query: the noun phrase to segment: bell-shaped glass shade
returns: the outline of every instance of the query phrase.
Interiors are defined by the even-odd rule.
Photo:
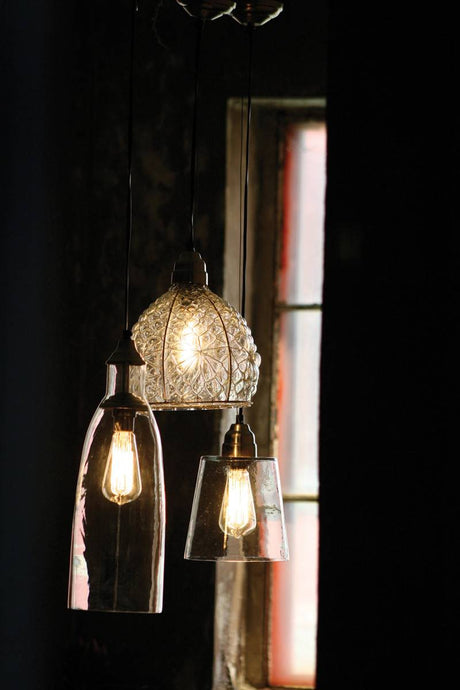
[[[144,311],[133,328],[133,336],[138,350],[147,364],[146,395],[153,409],[208,409],[230,407],[246,407],[252,404],[251,400],[257,389],[260,361],[251,332],[246,322],[236,310],[204,285],[189,283],[176,283]]]
[[[145,366],[117,363],[108,365],[108,382],[106,395],[97,409],[89,426],[84,443],[77,486],[72,537],[68,607],[74,609],[102,611],[159,613],[162,609],[164,557],[165,505],[161,442],[156,422],[144,396]]]
[[[191,560],[262,561],[283,561],[289,558],[277,459],[268,457],[239,458],[223,456],[203,456],[200,462],[184,557]]]

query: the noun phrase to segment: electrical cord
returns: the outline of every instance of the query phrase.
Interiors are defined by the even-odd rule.
[[[130,61],[129,74],[129,107],[128,118],[127,175],[127,205],[126,238],[125,273],[125,288],[124,315],[125,331],[129,331],[129,300],[130,278],[130,260],[133,225],[133,206],[132,183],[132,161],[133,139],[133,96],[135,33],[136,14],[138,10],[138,5],[137,0],[132,0],[131,17]]]

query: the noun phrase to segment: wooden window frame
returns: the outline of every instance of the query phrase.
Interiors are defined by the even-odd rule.
[[[262,357],[262,365],[255,407],[246,412],[246,418],[256,435],[259,455],[273,455],[276,412],[276,397],[275,356],[279,334],[279,320],[276,313],[283,309],[277,300],[277,278],[279,274],[280,244],[282,240],[284,151],[285,135],[289,124],[314,119],[325,120],[325,99],[254,99],[252,117],[248,214],[247,319]],[[216,568],[215,649],[213,690],[250,690],[257,688],[284,690],[282,686],[269,686],[269,604],[271,592],[271,565],[262,563],[218,563]],[[243,199],[241,167],[242,135],[242,99],[234,98],[227,102],[227,153],[226,220],[224,275],[224,297],[239,308],[240,302],[240,267],[239,236]],[[233,420],[234,411],[226,411],[222,416],[223,434]]]

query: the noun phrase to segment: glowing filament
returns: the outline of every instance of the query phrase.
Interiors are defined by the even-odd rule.
[[[256,519],[254,502],[250,482],[249,472],[245,469],[228,469],[226,483],[219,519],[219,526],[224,534],[239,538],[248,534],[254,530],[256,526]]]
[[[176,349],[178,356],[178,363],[182,369],[186,370],[195,369],[199,364],[201,357],[201,350],[200,337],[195,331],[192,325],[187,324],[181,332],[176,344]]]
[[[133,431],[125,431],[115,430],[113,434],[102,485],[102,492],[107,499],[120,505],[133,501],[141,494],[142,488],[138,456],[135,436]]]

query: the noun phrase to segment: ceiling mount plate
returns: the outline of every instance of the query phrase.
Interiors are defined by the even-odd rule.
[[[277,16],[282,12],[284,3],[277,0],[238,0],[235,8],[231,14],[236,21],[245,26],[261,26]]]
[[[193,17],[205,20],[213,20],[218,18],[225,14],[229,13],[234,9],[236,4],[235,0],[177,0],[178,4],[184,8],[187,13]]]

